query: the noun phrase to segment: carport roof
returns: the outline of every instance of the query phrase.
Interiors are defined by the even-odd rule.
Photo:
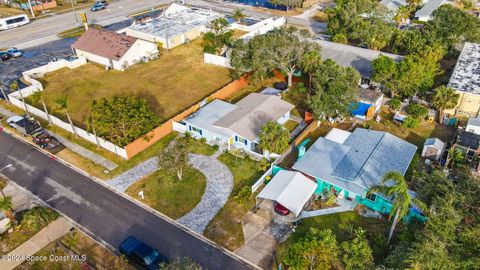
[[[278,202],[297,216],[299,215],[305,205],[311,197],[317,188],[317,184],[299,172],[281,170],[276,174],[266,186],[256,197]]]

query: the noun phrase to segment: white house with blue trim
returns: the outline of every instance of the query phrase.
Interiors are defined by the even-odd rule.
[[[258,149],[259,137],[262,128],[267,122],[275,121],[283,125],[290,117],[290,112],[295,106],[283,100],[279,96],[256,93],[252,93],[235,104],[233,104],[220,100],[216,100],[206,105],[196,112],[185,119],[186,128],[195,138],[205,138],[210,144],[227,145],[229,149],[232,147],[255,153],[262,154],[262,152]]]

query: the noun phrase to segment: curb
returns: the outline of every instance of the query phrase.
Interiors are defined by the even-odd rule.
[[[70,168],[83,175],[92,181],[106,188],[121,197],[133,203],[152,214],[156,215],[156,216],[165,220],[175,227],[184,231],[195,237],[199,240],[205,243],[215,247],[244,265],[252,269],[262,269],[257,266],[227,249],[221,246],[202,235],[178,223],[174,220],[160,212],[147,206],[139,201],[119,191],[93,176],[90,175],[86,172],[76,167],[64,160],[48,152],[33,145],[24,138],[2,127],[1,131],[13,137],[22,142],[34,147],[34,149],[55,160]],[[114,248],[104,241],[97,237],[87,229],[71,219],[67,217],[67,219],[91,236],[98,241],[101,242],[117,254],[116,249]],[[64,216],[67,216],[59,210],[54,209],[59,212]],[[43,201],[35,195],[34,196],[38,199],[43,202]]]

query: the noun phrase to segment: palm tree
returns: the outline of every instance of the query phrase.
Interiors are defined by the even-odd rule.
[[[433,106],[439,111],[439,122],[441,125],[443,118],[443,111],[448,109],[452,109],[456,107],[458,103],[460,95],[452,88],[444,86],[439,86],[435,91],[432,101]]]
[[[287,129],[280,124],[274,121],[270,121],[262,127],[261,133],[259,137],[259,144],[260,148],[264,151],[267,158],[269,158],[269,153],[275,153],[279,154],[283,152],[289,145],[290,135]]]
[[[10,84],[10,88],[12,91],[16,91],[20,89],[19,88],[18,82],[19,81],[15,80]],[[29,111],[23,95],[22,91],[18,91],[20,95],[22,101],[25,109],[28,115],[30,113]]]
[[[66,114],[69,122],[74,133],[77,138],[78,136],[78,135],[72,121],[68,111],[68,97],[65,95],[61,95],[60,97],[55,100],[56,105],[59,110],[65,111]]]
[[[10,103],[10,101],[3,88],[3,87],[0,86],[0,91],[2,94],[7,103],[11,104]]]
[[[243,13],[243,9],[236,9],[232,15],[232,17],[235,21],[235,22],[239,23],[242,19],[246,17],[247,16]]]
[[[395,171],[390,171],[385,174],[382,179],[381,185],[377,185],[372,187],[369,191],[369,193],[381,193],[386,196],[390,197],[391,195],[393,198],[392,209],[389,215],[390,220],[393,216],[393,221],[391,227],[388,238],[388,242],[390,242],[395,228],[399,220],[403,218],[408,214],[409,210],[413,203],[418,207],[425,209],[424,205],[421,201],[412,198],[408,192],[408,186],[402,174]],[[393,181],[393,185],[386,185],[389,181]]]
[[[43,91],[39,90],[37,91],[35,91],[31,96],[33,102],[36,103],[41,102],[43,106],[45,114],[46,114],[49,124],[53,124],[52,123],[47,107],[43,97]]]
[[[309,82],[308,86],[309,88],[309,92],[311,92],[313,75],[318,68],[323,64],[320,52],[317,50],[313,50],[308,52],[302,57],[300,64],[301,67],[304,72],[308,73],[309,78]]]

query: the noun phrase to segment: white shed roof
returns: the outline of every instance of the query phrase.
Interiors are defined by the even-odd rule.
[[[338,143],[343,144],[350,135],[352,133],[350,132],[335,128],[331,129],[325,137],[325,138]]]
[[[298,216],[307,202],[311,197],[317,188],[317,184],[299,172],[283,170],[278,172],[266,186],[256,197],[271,200],[278,202],[297,216]]]

